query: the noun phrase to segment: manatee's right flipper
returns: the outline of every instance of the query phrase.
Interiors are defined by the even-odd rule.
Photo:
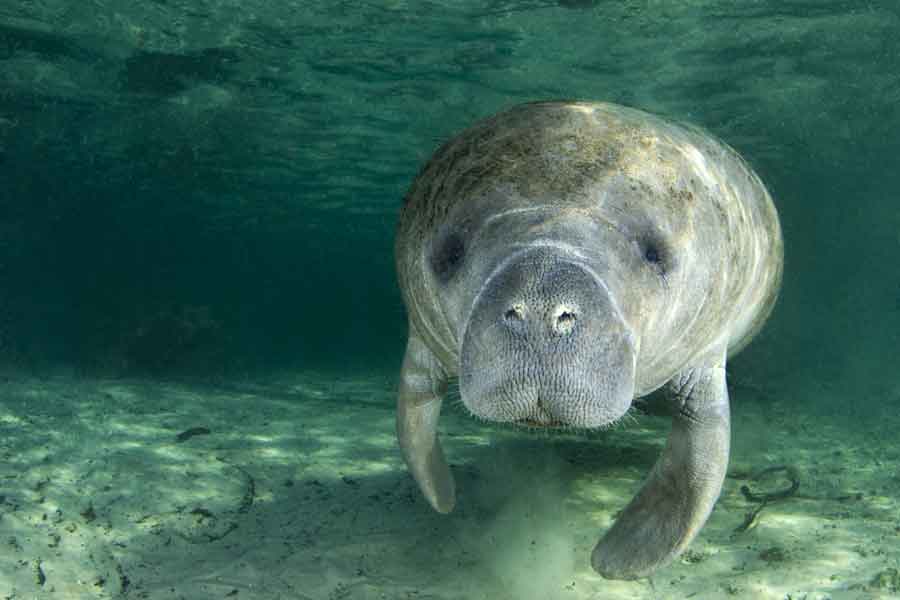
[[[618,579],[633,579],[648,575],[677,557],[694,538],[706,521],[719,495],[727,468],[730,440],[730,418],[723,357],[718,365],[686,370],[669,383],[674,392],[674,417],[667,445],[640,491],[619,516],[613,526],[594,548],[591,565],[604,577]]]
[[[434,509],[441,513],[448,513],[453,510],[455,502],[455,485],[437,438],[437,424],[443,397],[447,388],[447,378],[435,357],[411,328],[402,370],[397,410],[397,436],[407,466],[425,497]]]

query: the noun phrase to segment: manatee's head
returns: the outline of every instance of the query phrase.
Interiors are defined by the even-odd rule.
[[[643,327],[662,299],[665,282],[660,272],[663,250],[645,232],[651,228],[639,217],[613,224],[601,212],[537,202],[527,207],[510,208],[496,197],[485,204],[502,210],[456,221],[451,218],[434,239],[428,255],[444,317],[454,336],[458,355],[461,400],[471,413],[487,420],[535,426],[594,428],[610,425],[626,413],[636,393],[636,368]]]
[[[689,289],[672,294],[671,282],[680,288],[684,279],[678,265],[686,255],[691,228],[685,204],[667,200],[665,172],[637,152],[655,156],[654,143],[635,144],[641,134],[627,122],[617,122],[576,107],[527,108],[519,119],[515,112],[469,133],[439,156],[450,171],[438,193],[460,196],[437,221],[427,237],[423,260],[430,294],[440,306],[439,317],[431,321],[433,339],[449,340],[446,351],[458,365],[461,401],[473,415],[489,420],[539,426],[594,428],[609,425],[625,414],[635,396],[650,391],[641,369],[666,372],[666,345],[680,335],[672,307],[679,301],[695,301]],[[669,323],[665,340],[657,336],[660,323]]]

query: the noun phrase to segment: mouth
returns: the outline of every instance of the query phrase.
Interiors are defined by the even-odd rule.
[[[559,428],[564,427],[564,423],[562,421],[540,418],[522,418],[515,421],[516,424],[531,428]]]
[[[544,398],[537,396],[530,410],[511,420],[514,425],[531,429],[537,428],[544,429],[562,428],[566,427],[566,423],[548,409]]]
[[[516,421],[517,424],[525,426],[531,428],[560,428],[564,425],[560,422],[542,422],[529,419],[524,419]]]

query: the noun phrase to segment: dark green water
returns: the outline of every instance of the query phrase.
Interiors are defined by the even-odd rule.
[[[788,261],[781,303],[765,334],[740,361],[758,377],[817,377],[874,387],[893,374],[890,351],[900,329],[900,215],[896,198],[900,176],[900,5],[891,1],[780,1],[740,3],[693,0],[682,2],[147,2],[118,9],[109,4],[9,2],[0,7],[0,228],[2,249],[3,360],[33,367],[67,364],[87,369],[197,372],[329,363],[389,366],[400,361],[405,324],[393,274],[391,244],[397,207],[413,175],[440,142],[474,120],[520,101],[561,97],[616,101],[703,125],[743,152],[769,185],[782,215]]]
[[[900,5],[896,0],[715,0],[351,1],[174,0],[118,1],[0,0],[0,371],[0,544],[0,597],[133,597],[240,598],[482,598],[486,600],[691,597],[794,598],[786,590],[818,590],[817,600],[899,591],[896,416],[900,405]],[[736,148],[766,181],[780,212],[787,253],[780,301],[763,333],[728,366],[736,416],[732,466],[716,511],[692,551],[654,581],[612,585],[590,572],[589,550],[652,466],[669,423],[648,418],[631,428],[576,441],[492,430],[458,412],[444,416],[441,433],[462,489],[459,511],[447,518],[431,513],[403,468],[393,436],[392,402],[407,332],[393,265],[393,234],[399,206],[413,177],[440,143],[476,120],[524,101],[559,98],[612,101],[701,125]],[[760,466],[796,465],[802,490],[744,538],[731,537],[749,507],[739,489]],[[254,385],[275,374],[298,374],[270,388]]]

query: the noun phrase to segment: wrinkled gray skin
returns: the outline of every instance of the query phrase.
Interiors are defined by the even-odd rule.
[[[427,500],[438,512],[450,512],[455,502],[454,483],[436,436],[437,420],[449,377],[459,376],[462,403],[478,418],[534,426],[602,429],[622,417],[635,399],[666,385],[674,419],[667,445],[641,489],[592,552],[592,566],[605,577],[627,579],[646,576],[681,554],[705,523],[720,492],[728,463],[730,431],[725,359],[744,346],[760,328],[775,302],[782,271],[782,240],[776,210],[762,182],[733,150],[699,129],[674,124],[640,111],[608,104],[547,102],[519,106],[474,125],[441,147],[416,178],[402,208],[396,242],[397,271],[409,318],[409,338],[401,376],[397,423],[399,441],[406,463]]]

